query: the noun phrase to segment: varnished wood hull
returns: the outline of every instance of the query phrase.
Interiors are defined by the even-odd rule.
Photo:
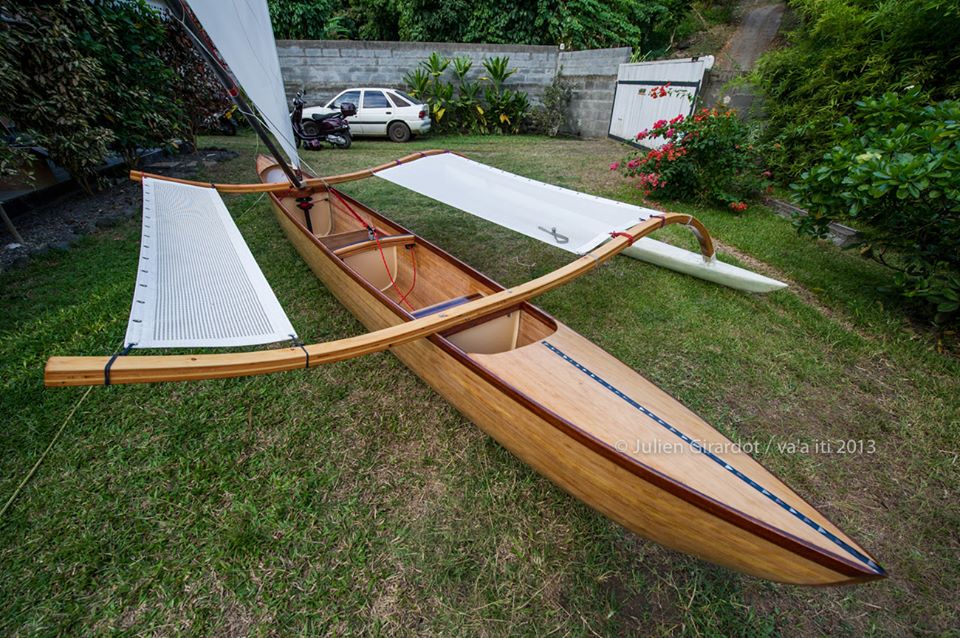
[[[550,334],[510,351],[488,354],[467,354],[445,336],[436,335],[391,348],[399,359],[480,428],[544,476],[585,503],[633,531],[666,546],[745,573],[780,582],[814,585],[853,583],[885,576],[865,551],[786,486],[686,408],[592,343],[526,303],[525,308],[556,328]],[[371,331],[409,321],[410,314],[346,265],[305,227],[302,215],[280,194],[271,194],[276,217],[284,233],[319,279]],[[501,290],[498,285],[419,238],[417,244],[441,256],[476,280],[483,291]],[[699,453],[661,422],[701,443],[729,446],[712,458]],[[733,467],[791,507],[786,509],[723,467]],[[358,209],[394,232],[408,232],[351,200]],[[683,456],[673,456],[656,446],[657,442],[689,447]],[[797,513],[823,526],[820,532],[803,522]],[[853,554],[831,540],[831,536],[853,550]],[[267,163],[260,161],[261,175],[266,175]]]

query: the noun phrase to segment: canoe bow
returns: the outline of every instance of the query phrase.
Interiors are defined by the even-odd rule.
[[[365,334],[333,341],[288,348],[242,353],[131,356],[115,358],[109,369],[109,384],[124,384],[198,380],[247,376],[307,368],[377,352],[440,332],[500,311],[559,287],[594,269],[642,238],[667,225],[680,224],[689,226],[697,237],[704,257],[713,258],[714,248],[708,230],[700,221],[690,215],[667,213],[644,221],[621,233],[615,233],[611,240],[563,267],[530,281],[439,313]],[[105,369],[112,357],[100,356],[63,356],[49,358],[44,371],[44,384],[49,387],[103,385],[108,381]]]

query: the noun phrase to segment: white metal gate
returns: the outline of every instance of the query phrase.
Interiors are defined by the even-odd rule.
[[[680,114],[687,116],[692,113],[701,88],[704,72],[713,67],[714,56],[694,58],[623,64],[619,66],[617,83],[608,137],[637,145],[636,136],[640,131],[651,128],[654,123],[662,119],[669,120]],[[642,146],[656,148],[664,144],[666,140],[658,137],[642,140]],[[670,82],[666,97],[652,97],[651,90]]]

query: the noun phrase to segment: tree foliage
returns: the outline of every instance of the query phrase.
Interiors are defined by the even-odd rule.
[[[782,176],[795,177],[840,141],[840,130],[832,126],[840,117],[852,115],[859,100],[889,91],[903,91],[912,86],[919,87],[935,99],[960,97],[960,4],[953,0],[791,0],[790,4],[799,16],[800,26],[788,35],[788,46],[768,54],[759,63],[757,78],[766,95],[767,139],[775,145],[769,160]]]
[[[441,42],[472,42],[564,45],[569,48],[578,49],[614,46],[628,46],[648,51],[663,45],[689,9],[691,0],[496,0],[480,4],[467,0],[352,0],[344,5],[330,0],[269,0],[275,32],[279,38],[298,39],[323,39],[346,37],[357,39]]]
[[[956,319],[960,311],[960,138],[960,101],[948,100],[932,103],[916,88],[903,95],[888,93],[880,98],[860,101],[853,117],[844,117],[835,126],[839,142],[793,186],[799,202],[809,209],[810,215],[796,220],[801,231],[823,237],[832,219],[859,221],[866,239],[860,244],[861,253],[897,270],[896,286],[904,296],[922,301],[941,324]]]
[[[174,75],[157,55],[165,40],[165,29],[156,12],[143,0],[14,2],[3,0],[0,9],[6,19],[0,30],[0,103],[3,111],[33,142],[46,148],[52,158],[88,187],[94,171],[112,149],[129,159],[137,147],[165,143],[178,133],[181,110],[171,98],[174,92]]]
[[[177,138],[192,137],[203,118],[225,107],[226,95],[194,49],[179,22],[167,20],[144,0],[0,0],[0,112],[15,122],[23,137],[48,150],[50,157],[90,189],[95,170],[110,153],[118,153],[128,162],[134,162],[138,149],[169,145]],[[11,154],[5,163],[12,164]]]

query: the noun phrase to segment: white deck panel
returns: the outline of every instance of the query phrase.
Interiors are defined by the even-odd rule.
[[[290,340],[296,333],[251,253],[218,193],[211,189],[146,178],[143,182],[143,223],[137,281],[126,336],[126,344],[137,348],[224,347],[256,345]]]

